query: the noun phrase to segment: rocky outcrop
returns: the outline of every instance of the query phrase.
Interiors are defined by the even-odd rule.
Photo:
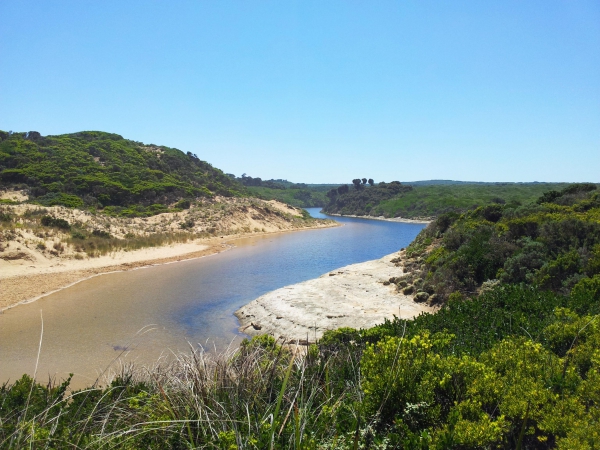
[[[403,275],[403,269],[396,266],[392,260],[398,256],[398,252],[376,260],[350,265],[325,274],[318,278],[282,288],[268,293],[256,299],[238,310],[236,314],[241,324],[240,331],[251,336],[266,333],[290,341],[300,340],[313,342],[322,336],[325,331],[342,327],[365,328],[374,326],[395,315],[404,318],[412,318],[423,312],[434,311],[431,307],[423,303],[416,303],[412,297],[398,292],[395,284],[385,282],[391,278]]]

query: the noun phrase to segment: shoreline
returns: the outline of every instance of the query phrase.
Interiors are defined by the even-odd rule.
[[[349,215],[345,215],[334,213],[322,213],[329,216],[340,217],[346,217],[362,219],[375,220],[394,222],[405,223],[409,223],[428,224],[432,222],[432,219],[409,219],[397,217],[398,218],[386,218],[383,216],[367,216]]]
[[[320,225],[267,232],[249,233],[195,240],[190,243],[171,244],[158,247],[151,247],[129,252],[117,252],[118,257],[127,257],[125,262],[114,262],[114,253],[111,258],[106,256],[96,259],[87,258],[88,267],[76,260],[64,261],[72,264],[59,264],[26,273],[19,273],[15,275],[0,276],[0,314],[7,310],[20,305],[28,304],[94,277],[110,273],[123,272],[196,259],[221,253],[236,248],[235,241],[251,238],[291,232],[314,230],[339,226],[339,223],[325,223]],[[155,253],[155,257],[144,257],[149,253]],[[200,248],[191,250],[194,245]]]
[[[404,319],[410,319],[424,312],[434,312],[437,308],[413,301],[413,296],[398,293],[394,284],[383,285],[383,282],[404,274],[403,267],[398,267],[391,261],[402,253],[395,252],[378,259],[345,266],[326,273],[317,278],[286,286],[263,295],[240,308],[234,313],[240,324],[239,331],[251,337],[262,334],[268,334],[292,344],[295,340],[302,344],[311,343],[320,338],[325,331],[346,327],[358,329],[372,327],[395,315]]]

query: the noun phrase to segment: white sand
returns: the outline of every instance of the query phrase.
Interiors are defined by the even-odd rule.
[[[423,312],[431,312],[435,309],[421,303],[414,302],[412,296],[407,296],[397,292],[395,285],[383,285],[384,280],[404,274],[402,269],[389,261],[399,254],[395,253],[376,260],[350,265],[325,274],[318,278],[282,288],[268,293],[256,299],[238,310],[236,314],[241,324],[240,331],[252,336],[267,333],[279,338],[290,340],[308,340],[312,342],[326,331],[342,327],[361,328],[368,328],[383,322],[385,318],[392,319],[394,315],[405,319],[414,317]]]

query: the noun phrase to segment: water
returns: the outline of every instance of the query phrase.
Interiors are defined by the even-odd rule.
[[[199,259],[126,272],[108,274],[96,277],[27,305],[17,307],[0,314],[0,382],[34,372],[43,316],[43,338],[38,366],[38,379],[45,380],[49,375],[63,378],[70,373],[76,373],[75,383],[82,386],[93,381],[105,371],[117,371],[123,362],[151,364],[160,357],[188,349],[189,345],[223,349],[241,337],[234,311],[255,298],[274,289],[320,276],[324,273],[346,265],[378,258],[407,246],[425,225],[335,217],[344,226],[251,238],[235,241],[236,249]],[[318,212],[320,208],[308,208],[312,216],[326,218]]]

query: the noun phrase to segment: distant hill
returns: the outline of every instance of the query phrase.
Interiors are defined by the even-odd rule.
[[[276,200],[284,202],[297,207],[321,207],[326,205],[328,200],[326,196],[326,192],[337,185],[333,184],[316,184],[294,183],[284,179],[277,179],[263,180],[259,177],[254,177],[248,176],[244,173],[240,178],[232,174],[226,174],[231,178],[244,185],[252,196],[267,200]]]
[[[403,184],[415,186],[447,185],[465,185],[469,184],[474,185],[534,185],[555,184],[557,183],[536,182],[538,181],[530,182],[494,182],[472,181],[443,180],[442,180],[423,180],[419,181],[408,181],[402,182]]]
[[[444,180],[431,180],[427,181],[401,183],[397,182],[376,184],[372,186],[365,184],[350,186],[344,185],[327,193],[329,201],[324,208],[325,213],[337,213],[345,215],[362,215],[411,218],[434,217],[447,212],[462,212],[490,203],[519,205],[532,202],[548,191],[559,190],[565,187],[567,183],[505,183],[463,182]],[[396,189],[389,189],[392,184]]]
[[[445,180],[422,180],[420,181],[408,181],[402,182],[405,184],[415,186],[438,185],[446,185],[467,184],[487,184],[484,182],[471,182],[467,181]]]
[[[449,185],[470,184],[499,184],[497,183],[488,182],[468,181],[446,180],[422,180],[420,181],[407,181],[402,183],[405,184],[415,186],[441,185]]]
[[[376,185],[370,185],[366,183],[366,178],[362,183],[357,179],[353,181],[353,186],[344,185],[330,190],[326,194],[329,200],[324,209],[325,213],[348,215],[372,215],[373,207],[385,201],[404,194],[413,190],[412,186],[405,185],[397,181],[389,183],[382,182]]]
[[[246,193],[245,188],[218,169],[189,152],[185,153],[177,149],[128,140],[119,135],[97,131],[87,131],[70,134],[43,136],[38,132],[16,133],[0,131],[0,185],[6,187],[19,187],[29,190],[30,200],[47,206],[58,205],[73,207],[127,207],[133,205],[147,207],[154,205],[155,210],[180,200],[217,195],[236,196]]]

